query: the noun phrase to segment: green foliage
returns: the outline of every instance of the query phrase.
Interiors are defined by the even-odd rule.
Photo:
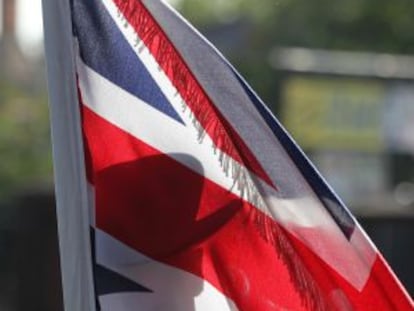
[[[11,194],[19,188],[36,185],[40,183],[51,182],[51,154],[47,103],[46,94],[39,94],[24,90],[3,81],[0,85],[0,186],[0,199]]]
[[[275,22],[272,26],[276,28],[276,42],[285,45],[296,45],[332,49],[365,50],[398,53],[414,53],[414,37],[410,30],[414,25],[414,2],[403,0],[390,1],[378,0],[350,0],[346,1],[334,0],[315,0],[311,1],[291,0],[288,5],[276,14]]]
[[[411,30],[414,26],[414,2],[409,0],[397,0],[393,1],[381,0],[283,0],[216,0],[212,1],[196,0],[181,0],[178,5],[179,10],[195,24],[202,27],[242,16],[249,18],[255,25],[255,33],[264,39],[254,48],[262,48],[275,45],[289,45],[335,49],[367,50],[400,53],[414,53],[414,35]]]

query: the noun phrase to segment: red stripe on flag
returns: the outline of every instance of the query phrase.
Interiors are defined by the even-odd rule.
[[[92,158],[96,196],[96,219],[98,227],[134,249],[152,258],[192,273],[208,281],[236,303],[240,310],[305,310],[301,298],[291,280],[289,270],[273,246],[262,238],[254,221],[257,209],[179,163],[112,125],[84,107],[84,128],[87,142]],[[409,310],[409,302],[403,299],[391,302],[390,297],[398,297],[398,288],[379,259],[374,266],[373,273],[363,291],[359,293],[301,242],[285,232],[324,295],[323,299],[333,306],[330,310],[346,310],[350,306],[355,310],[365,310],[368,305],[374,310]],[[178,155],[189,161],[197,161],[186,155]],[[382,290],[381,284],[387,284],[387,291]]]
[[[114,0],[114,2],[145,44],[159,65],[163,70],[193,113],[196,118],[213,141],[217,148],[221,150],[253,172],[271,186],[276,189],[276,187],[254,155],[236,131],[214,105],[190,70],[181,56],[160,27],[145,7],[140,1],[118,0]]]

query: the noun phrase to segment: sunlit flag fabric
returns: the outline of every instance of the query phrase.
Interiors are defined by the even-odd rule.
[[[76,80],[81,113],[85,163],[91,215],[91,249],[97,310],[125,311],[144,310],[191,311],[340,310],[413,310],[412,302],[381,256],[346,209],[279,123],[241,77],[210,43],[164,2],[156,0],[70,0],[76,63]]]

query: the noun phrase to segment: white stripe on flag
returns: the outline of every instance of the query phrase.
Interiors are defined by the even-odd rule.
[[[240,196],[240,191],[233,187],[233,179],[225,174],[213,152],[211,139],[207,138],[203,143],[198,143],[196,129],[192,126],[186,126],[161,113],[150,105],[120,88],[91,69],[78,58],[77,69],[79,80],[79,85],[85,106],[86,106],[101,117],[140,140],[158,150],[172,157],[179,162],[226,189]],[[201,167],[193,162],[182,162],[189,157],[180,157],[180,154],[190,155],[200,162]],[[166,133],[174,133],[174,135],[166,135]]]

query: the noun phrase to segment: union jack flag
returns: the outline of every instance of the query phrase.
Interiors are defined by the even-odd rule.
[[[122,311],[143,310],[197,311],[340,310],[413,310],[412,301],[355,220],[276,119],[235,70],[214,47],[168,5],[159,0],[71,0],[70,4],[78,95],[80,109],[90,217],[94,287],[97,309]]]

